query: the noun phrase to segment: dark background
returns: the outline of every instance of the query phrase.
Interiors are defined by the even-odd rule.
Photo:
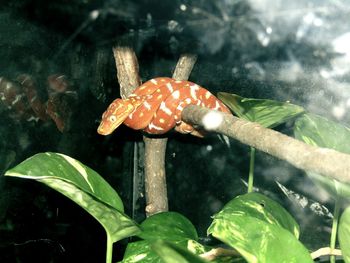
[[[170,76],[180,55],[186,52],[198,54],[198,60],[189,79],[216,93],[220,91],[235,93],[245,97],[266,98],[291,102],[302,106],[312,112],[345,124],[349,123],[349,92],[350,36],[348,20],[350,11],[345,1],[267,1],[239,1],[229,0],[209,1],[193,0],[145,1],[106,1],[72,0],[68,1],[16,0],[2,2],[0,14],[0,76],[12,80],[24,73],[31,75],[36,81],[37,90],[44,102],[47,98],[47,76],[54,74],[64,74],[77,91],[78,99],[69,119],[67,128],[62,134],[52,121],[28,121],[15,115],[4,106],[0,105],[0,262],[103,262],[105,254],[105,238],[103,230],[87,213],[66,198],[35,182],[3,177],[4,172],[35,153],[46,151],[53,151],[68,154],[94,169],[113,185],[123,198],[127,213],[140,222],[143,218],[143,199],[137,200],[137,206],[132,206],[133,176],[140,176],[142,168],[142,134],[122,126],[109,137],[97,135],[96,130],[102,113],[113,99],[119,96],[115,65],[111,48],[116,45],[128,45],[133,47],[138,57],[142,81],[159,76]],[[210,216],[236,195],[246,192],[244,183],[247,179],[249,156],[249,148],[234,141],[227,145],[213,134],[203,139],[170,133],[166,161],[170,209],[184,214],[194,223],[203,238],[210,223]],[[279,201],[294,215],[301,226],[301,239],[310,250],[328,245],[330,226],[330,217],[317,215],[308,208],[302,208],[298,202],[287,198],[274,181],[280,182],[289,189],[321,203],[332,210],[333,200],[306,178],[302,172],[263,153],[256,153],[256,189]],[[291,122],[276,129],[291,135]],[[117,247],[116,259],[120,259],[124,245],[122,241]],[[140,154],[134,156],[135,148]]]

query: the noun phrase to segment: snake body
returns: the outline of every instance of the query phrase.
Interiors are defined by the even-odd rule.
[[[150,134],[163,134],[174,128],[179,132],[202,136],[191,125],[186,123],[181,120],[181,115],[182,111],[186,106],[191,104],[209,108],[227,113],[231,113],[225,105],[206,89],[196,84],[189,81],[179,81],[165,77],[160,77],[149,80],[139,87],[126,99],[117,99],[112,102],[102,116],[102,120],[98,129],[98,133],[102,135],[107,135],[112,133],[119,125],[123,123],[129,127],[136,130],[142,130]]]

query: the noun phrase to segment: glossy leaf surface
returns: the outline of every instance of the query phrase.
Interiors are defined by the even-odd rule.
[[[249,262],[253,263],[260,262],[258,263],[291,262],[313,262],[306,248],[298,241],[296,237],[299,233],[298,228],[293,218],[280,206],[272,200],[258,193],[251,193],[237,197],[227,204],[219,213],[214,216],[213,222],[209,228],[208,233],[234,248]]]
[[[159,239],[171,241],[182,241],[188,239],[198,240],[197,232],[195,228],[191,222],[187,218],[180,214],[175,212],[163,212],[151,216],[144,221],[141,225],[142,233],[138,236],[144,239]]]
[[[299,226],[290,214],[279,204],[273,200],[259,193],[254,192],[238,196],[225,205],[223,209],[218,213],[214,215],[214,219],[225,219],[227,216],[231,218],[233,215],[237,214],[248,217],[252,217],[258,219],[267,223],[279,226],[284,228],[290,232],[298,238],[299,236]]]
[[[29,179],[33,179],[43,183],[63,194],[79,205],[83,208],[102,224],[113,242],[134,235],[139,232],[139,227],[123,213],[123,205],[119,196],[109,184],[99,175],[94,171],[73,158],[62,154],[54,153],[39,153],[24,161],[15,167],[7,171],[5,175]]]
[[[196,230],[191,222],[187,218],[180,214],[175,212],[163,212],[151,216],[141,223],[140,227],[142,231],[138,236],[144,240],[133,242],[128,244],[124,258],[122,262],[137,262],[141,259],[143,260],[139,262],[163,262],[158,254],[151,249],[151,245],[156,241],[163,240],[177,244],[185,249],[189,248],[187,244],[192,244],[198,237]]]
[[[235,94],[221,92],[217,94],[219,99],[235,113],[238,117],[254,122],[256,122],[265,127],[272,128],[293,118],[294,118],[304,112],[304,110],[302,107],[286,102],[281,102],[273,100],[265,99],[244,98]]]

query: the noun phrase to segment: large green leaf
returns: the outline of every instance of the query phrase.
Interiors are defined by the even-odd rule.
[[[350,154],[350,129],[343,125],[331,121],[316,115],[308,113],[297,119],[295,123],[294,132],[296,138],[303,141],[308,144],[315,146],[333,149],[345,153]],[[337,196],[350,197],[350,187],[348,184],[342,183],[336,180],[328,178],[318,174],[308,172],[307,174],[324,188],[330,192],[332,196]]]
[[[112,242],[137,234],[140,230],[136,223],[127,217],[123,212],[123,205],[119,196],[114,190],[101,176],[91,169],[78,161],[68,156],[57,153],[39,153],[24,161],[15,167],[7,171],[5,175],[29,179],[33,179],[43,183],[63,194],[79,205],[83,208],[102,224],[110,238]]]
[[[344,211],[340,219],[338,232],[338,236],[343,258],[346,263],[350,263],[350,207],[349,207],[344,210]]]
[[[297,239],[299,232],[297,224],[285,209],[272,200],[258,193],[249,193],[238,197],[229,202],[219,213],[215,215],[212,223],[207,232],[235,249],[250,263],[298,262],[313,262],[307,250]]]
[[[302,107],[286,102],[281,102],[272,100],[264,99],[244,98],[235,94],[232,94],[223,92],[219,92],[217,95],[219,99],[233,111],[238,117],[254,122],[261,124],[262,126],[272,128],[293,118],[294,118],[304,112],[304,110]]]
[[[252,217],[267,222],[265,223],[276,225],[284,228],[293,234],[297,239],[299,236],[299,226],[291,215],[279,204],[273,200],[259,193],[254,192],[238,196],[225,205],[223,209],[218,213],[214,215],[214,219],[224,219],[228,216],[230,218],[235,214],[242,215],[248,217]]]
[[[141,225],[142,232],[138,236],[144,239],[160,239],[170,241],[182,241],[188,239],[197,240],[198,238],[197,232],[195,228],[191,222],[187,218],[180,214],[175,212],[163,212],[151,216],[144,221]]]
[[[350,154],[350,129],[342,124],[331,121],[325,118],[311,113],[307,113],[300,117],[296,120],[295,125],[294,131],[295,137],[311,145],[328,148],[334,149],[341,152]]]

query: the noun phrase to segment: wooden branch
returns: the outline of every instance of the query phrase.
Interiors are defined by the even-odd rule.
[[[162,212],[168,211],[167,185],[166,184],[165,161],[165,152],[167,139],[163,138],[151,138],[144,136],[143,138],[145,146],[145,183],[146,203],[146,207],[145,209],[147,217],[157,213]]]
[[[161,212],[168,211],[167,185],[166,184],[165,158],[167,138],[150,138],[144,135],[145,151],[145,175],[146,185],[145,183],[146,191],[146,215],[149,216]],[[196,61],[196,56],[184,54],[180,57],[173,74],[172,78],[179,80],[187,80]]]
[[[278,158],[286,161],[298,168],[311,172],[323,175],[346,183],[350,183],[350,155],[338,152],[334,150],[312,146],[273,130],[265,128],[256,123],[240,119],[232,115],[223,113],[192,105],[190,105],[183,110],[182,115],[182,119],[186,122],[203,127],[204,129],[223,134],[235,139],[241,142]]]
[[[120,46],[116,46],[118,47],[113,48],[113,52],[116,64],[117,72],[117,76],[120,87],[120,93],[122,98],[124,99],[129,96],[132,92],[134,90],[141,85],[139,74],[139,68],[137,58],[132,48]]]

